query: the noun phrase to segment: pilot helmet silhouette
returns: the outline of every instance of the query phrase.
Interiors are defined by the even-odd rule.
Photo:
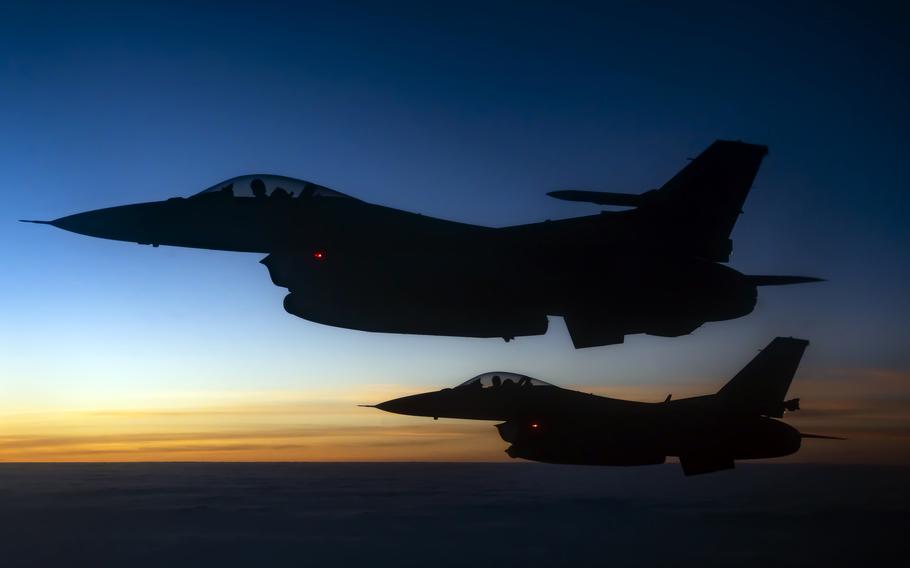
[[[250,182],[250,186],[255,197],[264,197],[266,194],[266,187],[263,181],[259,178],[255,178]]]

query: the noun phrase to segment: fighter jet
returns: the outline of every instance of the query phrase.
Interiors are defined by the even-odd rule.
[[[275,285],[289,289],[283,305],[286,312],[314,322],[364,331],[507,339],[546,333],[549,315],[564,317],[575,348],[622,343],[625,335],[641,333],[671,337],[688,334],[704,323],[738,318],[754,310],[758,286],[818,281],[808,277],[745,275],[727,266],[732,248],[730,234],[767,148],[741,142],[717,141],[660,188],[638,195],[570,190],[550,193],[555,197],[626,208],[583,217],[496,228],[449,221],[372,204],[314,183],[275,175],[246,175],[223,181],[193,196],[89,211],[49,221],[32,221],[91,236],[156,246],[165,245],[269,254],[263,260]]]
[[[613,399],[561,388],[526,376],[504,372],[484,373],[454,388],[395,399],[374,406],[390,413],[429,417],[504,421],[496,426],[502,439],[512,445],[505,451],[510,457],[550,463],[623,466],[663,464],[668,456],[677,456],[686,476],[734,468],[734,460],[774,458],[792,454],[799,450],[803,438],[844,439],[800,432],[777,418],[782,418],[785,412],[799,410],[799,398],[784,400],[808,341],[800,339],[777,337],[715,394],[651,403]]]

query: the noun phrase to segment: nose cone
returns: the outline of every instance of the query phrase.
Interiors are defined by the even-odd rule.
[[[428,393],[413,395],[394,399],[375,405],[375,407],[387,412],[406,415],[436,417],[440,416],[439,411],[439,392]]]
[[[157,203],[147,203],[94,210],[63,217],[48,223],[54,226],[72,232],[94,237],[133,242],[148,243],[158,242],[154,237],[156,228],[160,229],[164,225],[160,215],[160,208]]]
[[[395,414],[406,414],[410,416],[429,416],[428,411],[429,402],[428,395],[435,393],[427,393],[425,394],[417,394],[385,401],[376,405],[376,408]]]

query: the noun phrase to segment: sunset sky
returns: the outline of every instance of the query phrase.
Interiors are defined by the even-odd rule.
[[[910,463],[910,234],[907,9],[722,3],[697,7],[543,3],[354,3],[343,9],[332,3],[113,4],[5,2],[0,9],[0,192],[0,461],[285,460],[509,460],[491,423],[401,417],[355,406],[457,384],[481,372],[504,369],[611,396],[651,400],[714,392],[777,334],[812,341],[790,392],[804,407],[787,420],[804,431],[848,436],[847,442],[808,441],[790,461]],[[548,335],[511,341],[373,334],[327,327],[290,316],[281,308],[285,290],[272,285],[258,255],[136,245],[85,237],[15,220],[50,219],[89,209],[193,194],[223,179],[256,171],[308,179],[374,203],[471,223],[498,226],[594,213],[596,206],[556,201],[545,192],[571,187],[637,193],[659,186],[718,137],[765,144],[770,148],[734,233],[733,267],[748,274],[806,274],[828,279],[820,284],[763,289],[754,313],[738,320],[706,325],[685,338],[629,337],[624,345],[574,350],[560,318],[551,318]]]

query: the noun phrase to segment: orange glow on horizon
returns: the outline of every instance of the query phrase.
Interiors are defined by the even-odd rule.
[[[28,410],[0,408],[0,462],[173,461],[512,461],[504,452],[507,446],[497,435],[492,422],[418,418],[391,414],[374,409],[356,407],[357,403],[376,402],[431,389],[409,388],[388,385],[372,387],[362,394],[348,391],[156,393],[135,401],[109,401],[106,406],[78,408],[35,408]],[[796,379],[790,395],[803,397],[803,410],[787,414],[785,420],[802,431],[848,437],[848,441],[806,440],[800,452],[781,461],[859,463],[910,463],[910,407],[905,389],[910,377],[892,373],[865,372],[861,382],[845,377],[818,379]],[[657,402],[674,390],[674,398],[714,391],[696,386],[684,389],[661,386],[583,389],[614,397]]]

